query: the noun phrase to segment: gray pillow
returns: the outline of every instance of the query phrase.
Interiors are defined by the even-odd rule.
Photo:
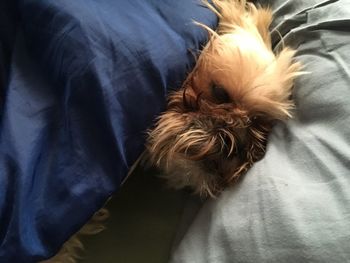
[[[227,190],[217,200],[208,200],[203,206],[172,255],[171,262],[192,263],[221,262],[350,262],[350,27],[350,1],[276,0],[269,3],[275,14],[272,31],[278,30],[283,36],[285,44],[298,47],[297,59],[303,62],[305,70],[312,73],[300,77],[296,82],[294,93],[296,104],[295,117],[287,122],[278,124],[274,129],[269,139],[266,156],[252,168],[239,184]],[[274,43],[279,45],[278,34],[273,32]]]

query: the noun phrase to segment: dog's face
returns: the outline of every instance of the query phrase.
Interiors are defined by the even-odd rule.
[[[265,148],[267,136],[274,121],[288,117],[292,105],[290,98],[293,78],[297,75],[299,64],[291,62],[294,52],[288,49],[283,50],[278,56],[274,55],[269,44],[269,39],[261,33],[255,25],[249,28],[232,27],[230,31],[220,34],[212,33],[211,39],[202,52],[193,71],[188,77],[182,89],[170,95],[167,111],[161,115],[154,129],[149,133],[148,148],[152,162],[163,169],[171,186],[179,188],[189,186],[202,195],[215,195],[246,171],[252,164],[263,156]]]
[[[149,149],[153,163],[162,168],[165,172],[171,186],[177,188],[189,186],[202,195],[215,195],[244,171],[263,154],[265,140],[268,129],[268,125],[251,120],[248,113],[237,108],[230,102],[224,103],[212,102],[186,92],[191,88],[186,88],[175,93],[170,97],[168,110],[161,116],[155,129],[149,134]],[[225,98],[220,94],[213,93],[213,101]]]

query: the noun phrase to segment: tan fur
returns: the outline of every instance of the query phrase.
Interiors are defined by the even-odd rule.
[[[243,0],[212,0],[213,4],[205,3],[219,18],[219,24],[216,32],[204,25],[196,23],[209,31],[210,39],[198,59],[195,68],[189,75],[181,89],[169,96],[168,109],[159,118],[153,130],[150,131],[147,145],[150,161],[165,171],[169,183],[176,188],[189,186],[199,194],[213,196],[232,183],[254,163],[263,156],[268,134],[274,122],[290,117],[293,103],[290,99],[294,78],[300,74],[301,65],[293,60],[294,50],[286,48],[277,54],[273,54],[269,30],[272,14],[269,9],[259,8]]]

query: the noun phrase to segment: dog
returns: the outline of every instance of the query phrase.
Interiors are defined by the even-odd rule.
[[[191,187],[195,193],[203,196],[216,196],[226,187],[237,181],[253,164],[264,156],[268,135],[275,122],[288,119],[294,106],[291,96],[294,79],[301,74],[301,63],[294,61],[295,50],[285,47],[275,55],[272,49],[269,28],[272,18],[272,12],[267,8],[258,7],[244,0],[215,0],[204,4],[219,17],[218,29],[214,31],[204,25],[197,23],[209,32],[209,41],[200,54],[193,70],[188,76],[181,89],[169,95],[167,109],[158,119],[153,129],[148,132],[147,149],[150,162],[165,172],[164,176],[172,187],[177,188]]]

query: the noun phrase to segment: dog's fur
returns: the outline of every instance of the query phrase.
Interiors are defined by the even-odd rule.
[[[194,69],[189,75],[182,88],[169,96],[168,108],[159,118],[153,130],[150,131],[147,146],[151,162],[165,171],[168,180],[171,186],[178,188],[191,186],[197,194],[215,196],[226,186],[231,184],[255,162],[264,155],[267,136],[275,120],[283,120],[291,116],[292,105],[291,94],[294,78],[300,74],[301,65],[293,60],[295,51],[289,48],[285,48],[275,55],[272,50],[269,28],[273,15],[269,9],[257,7],[243,0],[212,0],[213,4],[205,3],[219,18],[219,24],[216,33],[204,25],[210,35],[210,40],[201,53]]]

